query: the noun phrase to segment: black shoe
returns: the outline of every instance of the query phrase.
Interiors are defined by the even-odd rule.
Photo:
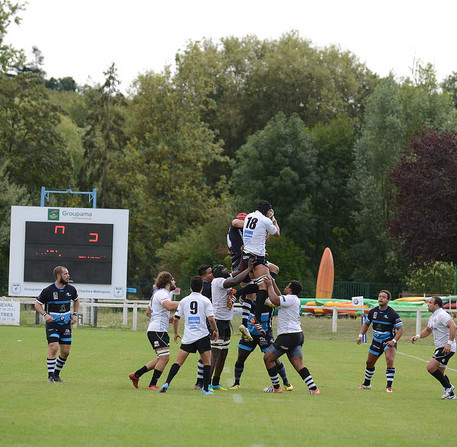
[[[49,383],[53,383],[55,382],[54,377],[50,376],[49,378],[48,376],[47,382]]]
[[[64,382],[60,377],[59,375],[54,375],[53,380],[55,382],[62,382],[62,383]]]

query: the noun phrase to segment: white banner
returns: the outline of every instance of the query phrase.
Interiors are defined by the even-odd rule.
[[[20,326],[20,303],[13,301],[0,301],[0,325],[13,325]]]

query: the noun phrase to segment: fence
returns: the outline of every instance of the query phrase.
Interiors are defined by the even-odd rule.
[[[95,302],[94,300],[80,299],[80,303],[79,314],[77,324],[89,326],[97,326],[97,312],[101,309],[108,309],[118,313],[122,313],[122,327],[127,327],[130,321],[132,330],[137,331],[139,320],[144,325],[148,323],[144,312],[139,312],[139,310],[147,309],[149,303],[142,301],[134,301],[130,300],[113,302]],[[331,332],[335,333],[338,332],[338,324],[341,318],[346,317],[337,311],[342,309],[337,307],[311,306],[306,305],[307,308],[320,309],[327,311],[331,310]],[[415,313],[416,329],[416,333],[421,332],[422,318],[428,314],[427,309],[408,308],[395,310],[401,315],[404,312]],[[29,305],[33,306],[35,302],[35,298],[15,298],[1,297],[0,301],[9,301],[13,300],[19,302],[25,306]],[[43,321],[37,312],[34,321],[36,325]],[[457,313],[457,309],[447,309],[447,312],[451,313],[455,319]],[[350,310],[361,311],[360,307],[345,308],[345,312]],[[237,303],[235,306],[236,313],[240,313],[241,306]],[[28,324],[33,324],[33,317],[28,320]],[[121,325],[115,324],[114,327],[118,327]]]
[[[378,283],[356,282],[334,281],[333,298],[338,299],[349,299],[355,296],[363,296],[367,299],[376,299],[380,290],[390,290],[393,299],[397,299],[405,288],[402,284],[394,283]]]

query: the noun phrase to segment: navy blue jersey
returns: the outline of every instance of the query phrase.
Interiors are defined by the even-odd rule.
[[[203,288],[201,294],[211,300],[212,300],[211,283],[207,281],[203,280]]]
[[[232,256],[235,256],[241,254],[241,248],[243,245],[242,228],[237,228],[232,225],[228,228],[227,237],[227,244],[230,252]]]
[[[45,311],[51,315],[57,324],[66,324],[70,322],[71,316],[71,301],[75,301],[79,298],[75,287],[69,284],[67,284],[61,289],[57,287],[54,283],[42,290],[39,296],[36,300],[44,307]]]
[[[395,336],[396,328],[403,326],[402,321],[397,312],[387,305],[387,309],[381,310],[378,306],[370,310],[366,319],[367,324],[372,324],[374,337],[374,341],[383,342],[390,340]]]

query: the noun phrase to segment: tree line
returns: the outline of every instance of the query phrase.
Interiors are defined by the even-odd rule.
[[[259,198],[271,201],[283,235],[268,244],[268,253],[287,278],[295,277],[305,282],[305,293],[311,294],[323,249],[330,246],[334,255],[337,280],[410,283],[420,292],[419,279],[436,270],[449,273],[449,268],[437,269],[435,262],[455,262],[452,223],[455,219],[455,183],[452,173],[457,125],[457,72],[439,84],[432,64],[416,63],[410,77],[398,80],[392,75],[381,79],[351,53],[333,45],[319,50],[295,31],[276,39],[264,40],[251,36],[189,42],[176,56],[176,68],[139,74],[127,94],[121,93],[115,63],[106,69],[102,85],[76,85],[70,74],[63,79],[48,78],[41,68],[44,56],[34,48],[35,61],[27,62],[22,52],[3,42],[8,26],[20,14],[21,6],[8,1],[0,6],[0,239],[0,277],[8,274],[10,205],[39,205],[41,187],[87,191],[98,188],[98,207],[130,209],[129,254],[129,284],[142,278],[152,279],[164,267],[179,277],[192,277],[201,263],[230,263],[224,239],[231,220],[239,211],[251,212]],[[66,198],[55,196],[49,206],[88,206],[77,197]],[[419,240],[430,239],[434,232],[440,232],[443,250],[427,248]],[[445,209],[446,225],[435,225]],[[439,152],[441,164],[433,169]],[[430,169],[434,176],[433,183],[426,173]],[[416,169],[419,160],[423,169]]]

